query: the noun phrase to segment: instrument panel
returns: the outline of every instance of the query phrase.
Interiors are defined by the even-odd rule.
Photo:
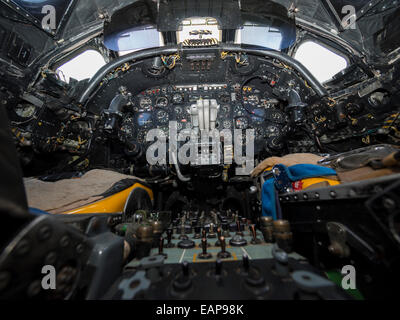
[[[202,85],[172,85],[147,89],[132,98],[130,112],[125,116],[121,126],[121,131],[127,138],[136,140],[139,144],[145,144],[148,131],[155,128],[161,129],[168,137],[170,121],[177,121],[178,134],[181,130],[193,128],[191,113],[191,106],[201,99],[216,99],[218,107],[215,128],[221,131],[238,129],[242,130],[255,129],[255,140],[262,140],[269,139],[280,135],[283,127],[288,120],[287,115],[280,110],[280,102],[276,99],[272,99],[266,94],[254,87],[249,86],[243,88],[243,96],[240,95],[241,85],[237,84],[230,85],[226,84],[204,84]]]

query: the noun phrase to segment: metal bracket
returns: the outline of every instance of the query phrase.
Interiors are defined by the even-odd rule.
[[[118,288],[123,291],[122,299],[125,300],[132,300],[138,292],[143,291],[141,290],[146,290],[150,287],[151,283],[151,281],[150,280],[146,278],[146,274],[145,271],[138,271],[133,277],[125,279],[120,283]]]
[[[319,288],[333,287],[334,283],[315,274],[307,271],[296,271],[292,273],[292,278],[297,285],[298,287],[307,292],[314,292],[318,291]]]
[[[346,240],[347,236],[346,229],[342,224],[334,222],[328,222],[327,225],[327,229],[331,244],[328,248],[329,252],[333,254],[342,258],[348,257],[350,254],[350,249],[346,244]]]
[[[347,243],[357,251],[361,252],[365,256],[371,261],[376,260],[377,256],[376,252],[370,245],[351,230],[344,225],[336,222],[328,222],[327,225],[328,232],[331,242],[331,246],[329,246],[329,251],[333,254],[337,255],[341,257],[348,257],[350,254],[350,249],[346,243]]]

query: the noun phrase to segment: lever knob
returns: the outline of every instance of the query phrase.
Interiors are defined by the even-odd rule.
[[[159,241],[159,245],[158,254],[164,256],[166,258],[167,258],[167,254],[163,252],[164,246],[164,238],[162,237],[160,237]]]
[[[183,276],[188,277],[189,275],[189,263],[186,261],[184,261],[181,266],[182,268],[182,272]]]
[[[219,226],[217,230],[217,235],[218,239],[215,244],[215,246],[221,246],[220,238],[222,237],[222,230]]]
[[[243,232],[241,230],[241,224],[239,218],[236,222],[237,228],[237,230],[236,234],[239,235],[243,236]]]
[[[203,253],[199,254],[198,258],[203,260],[210,259],[212,257],[211,253],[208,253],[207,250],[207,238],[202,238],[201,242],[202,246],[202,252]]]
[[[227,251],[226,250],[226,245],[225,238],[221,236],[219,240],[221,245],[221,251],[217,254],[218,258],[222,259],[226,259],[231,257],[231,253]]]
[[[187,261],[185,261],[181,264],[182,272],[182,273],[177,276],[173,283],[173,288],[178,292],[186,291],[189,290],[192,285],[192,282],[190,278],[189,265]]]
[[[169,228],[167,230],[167,236],[168,244],[171,243],[173,231],[173,229]]]
[[[166,247],[168,248],[172,248],[175,247],[175,244],[172,243],[173,231],[173,229],[172,228],[168,228],[167,231],[167,243]]]
[[[257,244],[261,243],[260,239],[257,238],[257,234],[256,229],[254,224],[253,223],[250,227],[251,233],[252,233],[252,237],[253,237],[251,241],[252,244]]]
[[[202,242],[202,246],[203,254],[207,253],[207,239],[205,238],[203,238],[201,242]]]
[[[226,245],[225,238],[221,236],[220,238],[221,246],[221,250],[222,252],[226,252]]]
[[[216,264],[216,269],[215,271],[217,276],[221,276],[222,274],[222,261],[219,259],[217,259]]]
[[[246,273],[248,273],[250,265],[249,263],[249,259],[247,254],[244,254],[243,257],[243,267]]]

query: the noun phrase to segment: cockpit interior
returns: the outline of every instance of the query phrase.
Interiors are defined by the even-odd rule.
[[[0,243],[0,299],[75,300],[354,300],[385,299],[395,296],[399,286],[400,248],[400,1],[268,0],[117,0],[0,0],[0,209],[4,239]]]

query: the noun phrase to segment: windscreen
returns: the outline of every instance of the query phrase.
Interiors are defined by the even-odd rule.
[[[280,51],[288,48],[296,41],[296,27],[282,20],[276,19],[269,19],[264,22],[260,23],[248,21],[244,23],[243,27],[237,30],[236,38],[235,42],[241,44],[252,45],[264,48],[278,50]]]
[[[116,51],[121,53],[133,51],[147,48],[158,47],[163,44],[161,34],[158,32],[156,27],[152,25],[145,25],[143,26],[135,27],[128,29],[124,31],[118,32],[105,36],[104,42],[106,47],[111,50]]]

